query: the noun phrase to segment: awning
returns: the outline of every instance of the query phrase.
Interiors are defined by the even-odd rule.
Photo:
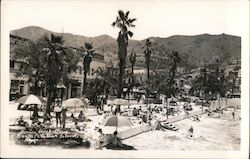
[[[57,88],[62,89],[66,89],[66,86],[63,84],[59,84],[58,83]]]

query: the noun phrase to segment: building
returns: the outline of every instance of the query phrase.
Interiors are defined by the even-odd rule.
[[[68,94],[68,98],[73,97],[80,97],[81,93],[81,89],[83,81],[83,76],[84,72],[83,65],[83,60],[81,57],[81,60],[77,63],[77,67],[76,71],[70,73],[69,76],[71,82],[69,85]],[[99,68],[105,71],[107,63],[104,61],[104,56],[100,54],[96,53],[95,54],[92,59],[92,61],[90,64],[90,69],[87,75],[87,80],[92,80],[96,78],[97,77],[97,73],[96,73]],[[82,49],[70,47],[71,50],[72,48],[74,52],[83,53],[83,51]]]
[[[133,71],[134,75],[134,79],[135,83],[137,83],[144,84],[147,78],[147,69],[142,67],[139,67],[135,66]],[[125,79],[125,83],[128,84],[130,84],[132,81],[131,77],[129,76]],[[131,68],[126,68],[125,71],[126,74],[130,74],[131,72]],[[151,70],[149,72],[152,76],[153,72],[152,70]]]
[[[14,49],[19,46],[22,46],[28,43],[29,40],[25,38],[20,37],[10,34],[10,65],[9,69],[10,73],[9,75],[10,87],[10,93],[9,91],[10,100],[17,98],[20,95],[24,94],[28,94],[28,93],[30,89],[29,85],[28,80],[29,79],[27,75],[22,75],[20,71],[19,71],[21,66],[24,61],[20,60],[16,60],[13,58],[14,54]]]
[[[28,43],[29,40],[15,35],[10,34],[10,100],[14,99],[21,95],[25,95],[30,93],[31,91],[31,83],[28,82],[29,79],[27,75],[20,73],[20,69],[21,65],[26,61],[19,59],[21,60],[16,60],[13,58],[14,54],[14,49],[18,47],[22,46]],[[81,93],[81,86],[83,82],[83,60],[80,56],[79,58],[81,58],[77,64],[77,69],[73,72],[72,72],[68,75],[70,80],[69,84],[68,84],[67,88],[61,83],[58,84],[58,88],[66,88],[67,92],[68,93],[64,93],[64,98],[76,97],[80,97]],[[96,71],[100,68],[105,71],[107,65],[104,59],[104,56],[99,53],[95,53],[94,57],[93,55],[92,61],[90,65],[90,69],[87,75],[87,80],[91,80],[95,79],[97,75]],[[74,52],[79,54],[83,53],[83,50],[79,48],[69,47],[65,48],[68,49]],[[46,96],[46,90],[42,90],[41,93],[42,96]],[[44,89],[46,88],[45,86]]]

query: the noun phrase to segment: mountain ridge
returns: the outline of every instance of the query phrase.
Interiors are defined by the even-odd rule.
[[[199,66],[202,60],[206,60],[210,63],[213,63],[217,58],[223,63],[227,63],[231,57],[241,58],[241,37],[225,34],[213,34],[203,33],[205,34],[193,35],[175,35],[168,37],[149,37],[152,42],[152,47],[154,50],[153,55],[160,57],[169,55],[173,51],[178,51],[180,55],[184,60],[186,64],[191,64],[195,66]],[[15,35],[29,39],[34,41],[38,39],[47,34],[51,34],[52,33],[58,35],[62,34],[65,42],[64,45],[78,48],[83,47],[85,42],[91,42],[96,50],[102,54],[104,54],[107,52],[112,53],[115,57],[117,54],[117,40],[106,34],[93,37],[88,37],[80,35],[76,35],[71,33],[57,33],[43,28],[38,26],[29,26],[19,29],[10,31],[10,33]],[[128,53],[129,55],[132,49],[139,55],[143,57],[143,48],[146,39],[141,40],[129,40]]]

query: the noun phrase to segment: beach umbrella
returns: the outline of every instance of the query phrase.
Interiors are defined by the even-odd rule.
[[[38,96],[31,94],[27,95],[26,95],[16,100],[16,103],[19,103],[25,105],[32,104],[43,105],[41,104],[46,103],[46,101],[42,98]],[[30,112],[30,117],[31,115],[31,110]]]
[[[119,98],[115,99],[114,99],[112,103],[115,105],[129,105],[129,102],[127,100]]]
[[[114,105],[113,100],[107,100],[107,104],[110,105]]]
[[[85,107],[86,106],[87,107],[89,105],[85,97],[82,97],[81,99]]]
[[[70,98],[62,102],[62,106],[68,108],[74,108],[74,109],[76,113],[76,107],[85,107],[88,105],[84,104],[84,103],[81,99],[77,98]]]
[[[41,104],[46,103],[46,101],[42,98],[38,96],[31,94],[24,96],[16,100],[16,103],[20,103],[25,105],[26,104],[34,104],[43,105]]]
[[[115,116],[109,117],[105,119],[104,120],[102,124],[104,126],[115,127],[116,129],[117,132],[117,128],[120,127],[129,126],[129,127],[133,125],[131,121],[127,118],[123,116],[119,116],[117,115]]]

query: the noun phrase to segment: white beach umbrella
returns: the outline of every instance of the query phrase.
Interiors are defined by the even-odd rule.
[[[38,96],[31,94],[24,96],[16,100],[16,103],[20,103],[25,105],[28,104],[34,104],[43,105],[41,104],[46,103],[46,101],[42,98]]]
[[[115,99],[114,99],[112,103],[115,105],[129,105],[129,102],[127,100],[119,98]]]

